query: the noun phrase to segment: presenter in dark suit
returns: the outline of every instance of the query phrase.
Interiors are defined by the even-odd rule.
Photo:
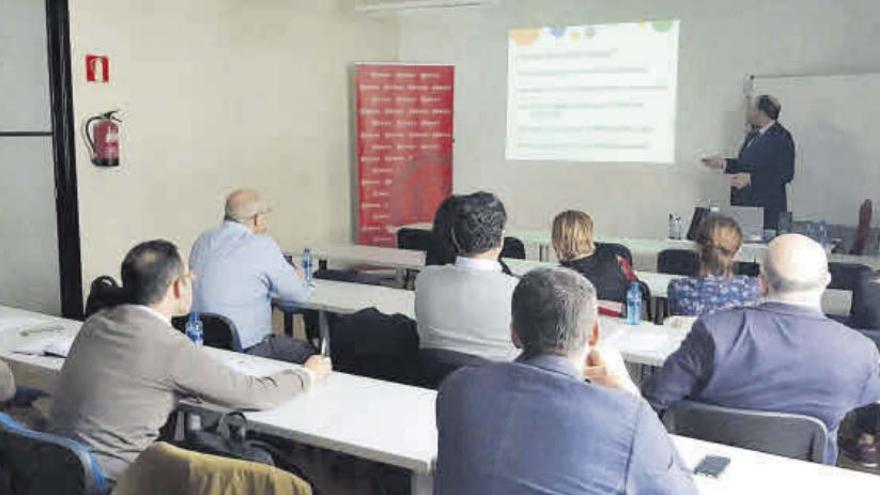
[[[768,95],[761,95],[755,99],[747,117],[753,129],[747,136],[736,159],[727,159],[717,156],[702,158],[703,163],[708,167],[724,171],[731,185],[731,205],[736,206],[762,207],[764,211],[764,228],[776,230],[778,225],[780,213],[788,211],[786,185],[793,180],[795,169],[795,146],[791,134],[777,121],[782,107],[776,98]]]

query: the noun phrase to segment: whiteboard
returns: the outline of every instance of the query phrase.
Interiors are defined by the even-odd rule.
[[[858,208],[865,199],[872,199],[876,208],[880,201],[880,74],[794,77],[754,77],[752,95],[769,94],[778,97],[783,107],[779,121],[791,131],[796,144],[796,165],[795,180],[790,184],[789,205],[796,219],[827,220],[830,224],[855,225],[858,219]]]

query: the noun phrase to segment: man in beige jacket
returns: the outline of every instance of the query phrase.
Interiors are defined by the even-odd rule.
[[[85,322],[74,343],[63,367],[50,418],[51,431],[82,442],[94,455],[111,483],[117,481],[129,464],[157,438],[159,430],[182,398],[196,398],[232,408],[247,409],[271,408],[308,389],[313,381],[329,374],[331,366],[327,358],[313,355],[301,369],[285,371],[269,377],[257,378],[238,373],[218,361],[170,325],[171,317],[188,314],[191,305],[193,273],[189,273],[176,247],[169,242],[159,240],[142,243],[129,252],[122,265],[122,293],[120,299],[128,302],[98,313]]]

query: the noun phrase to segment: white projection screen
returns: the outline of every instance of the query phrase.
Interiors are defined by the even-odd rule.
[[[507,160],[555,160],[577,162],[604,162],[672,163],[674,159],[679,25],[677,20],[510,30],[508,44],[508,118],[506,156]]]

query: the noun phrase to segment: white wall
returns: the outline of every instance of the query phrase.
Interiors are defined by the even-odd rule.
[[[400,60],[410,62],[452,63],[456,65],[456,91],[454,188],[459,192],[483,188],[499,193],[510,211],[512,227],[544,228],[558,210],[576,206],[594,214],[600,234],[656,236],[666,235],[666,215],[672,211],[688,215],[696,202],[708,200],[727,201],[727,190],[719,176],[701,169],[696,160],[705,152],[735,153],[743,137],[744,79],[747,74],[824,74],[880,71],[880,2],[873,0],[626,0],[503,0],[498,7],[409,14],[401,21]],[[644,165],[504,162],[508,28],[607,23],[670,18],[681,19],[676,165]]]
[[[41,0],[0,0],[0,133],[19,132],[43,133],[43,135],[18,137],[0,135],[0,304],[55,314],[60,314],[60,288],[54,183],[54,173],[50,119],[48,64],[46,32],[45,2]]]
[[[152,0],[147,2],[100,0],[71,1],[74,103],[77,125],[90,115],[116,108],[123,109],[122,166],[112,171],[91,166],[81,139],[76,142],[84,284],[101,274],[115,274],[126,251],[139,241],[160,237],[175,241],[186,253],[199,232],[221,221],[223,196],[236,187],[251,186],[265,192],[273,208],[274,233],[282,246],[291,248],[307,242],[351,240],[351,171],[349,125],[349,64],[358,61],[396,60],[399,37],[395,20],[355,17],[346,6],[348,1],[326,0]],[[111,84],[86,84],[83,58],[88,52],[111,57]]]

